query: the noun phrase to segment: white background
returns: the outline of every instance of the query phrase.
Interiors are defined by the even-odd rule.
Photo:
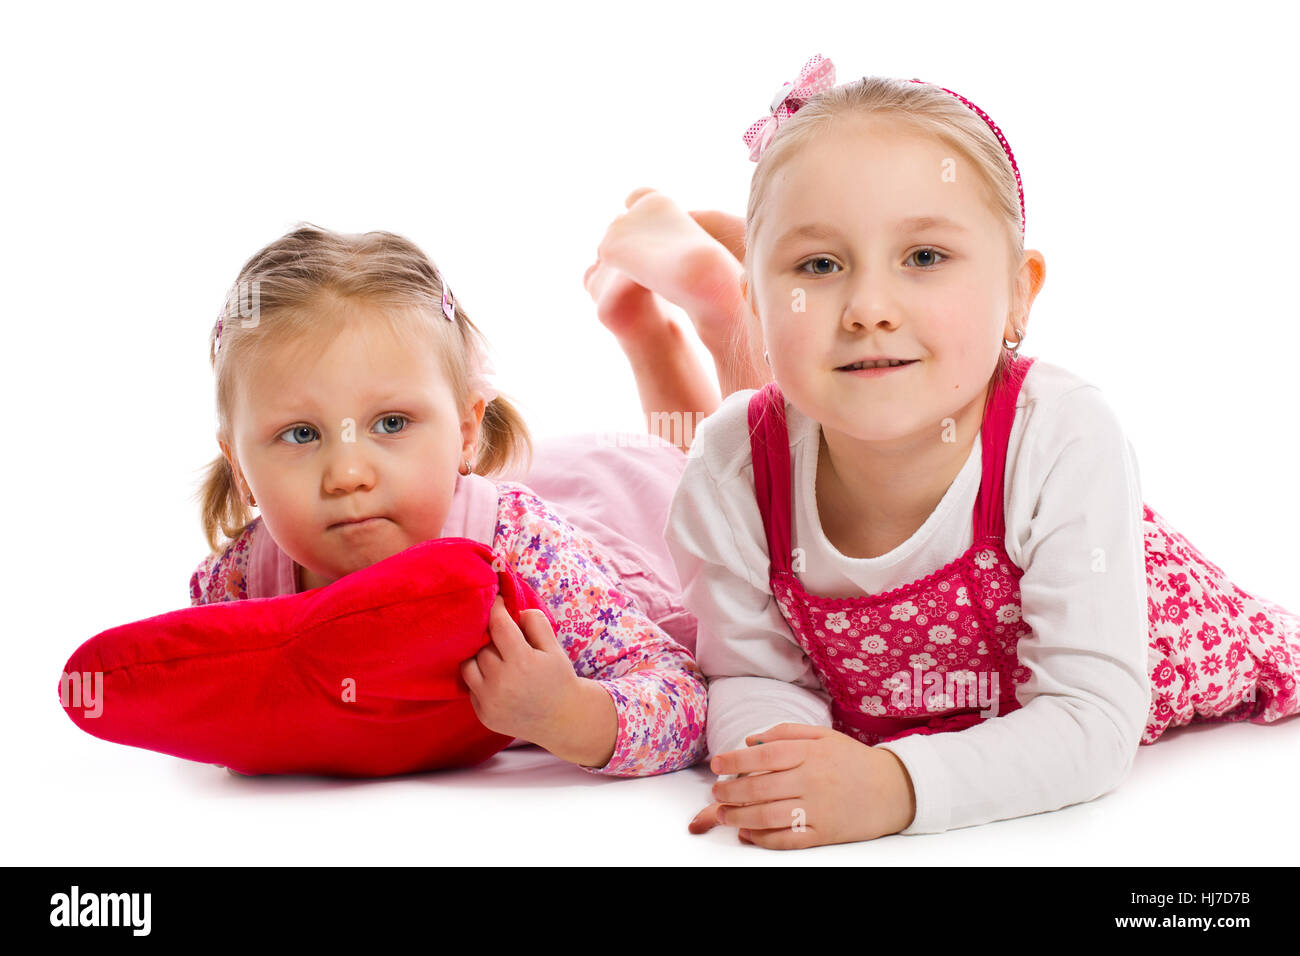
[[[75,647],[103,629],[187,605],[189,575],[206,551],[193,498],[203,466],[218,453],[206,339],[225,292],[247,256],[303,219],[338,231],[395,230],[423,246],[492,344],[499,385],[519,401],[536,435],[644,427],[632,377],[617,345],[598,323],[581,281],[602,233],[635,186],[657,186],[686,207],[744,211],[751,167],[740,135],[813,52],[834,60],[840,82],[865,73],[921,78],[957,90],[988,112],[1008,136],[1024,178],[1028,245],[1046,255],[1048,280],[1034,307],[1023,352],[1063,365],[1103,389],[1139,454],[1144,498],[1245,589],[1300,610],[1296,480],[1297,230],[1295,18],[1288,6],[992,3],[697,3],[474,4],[230,3],[200,11],[165,5],[6,7],[0,32],[4,406],[11,416],[3,463],[5,645],[3,863],[463,862],[1295,862],[1299,849],[1300,721],[1180,732],[1140,751],[1133,774],[1112,795],[1070,809],[963,831],[786,854],[737,845],[733,829],[689,837],[685,823],[709,798],[707,769],[642,780],[595,779],[534,749],[509,752],[479,770],[366,783],[235,778],[213,768],[103,742],[76,730],[56,702],[58,673]]]

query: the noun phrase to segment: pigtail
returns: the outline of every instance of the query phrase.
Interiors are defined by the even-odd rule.
[[[204,535],[212,553],[219,553],[234,539],[240,535],[254,516],[237,491],[232,468],[224,455],[219,455],[207,465],[201,488],[196,496],[200,501],[201,521]],[[226,541],[220,541],[217,535],[218,530],[225,536]]]
[[[477,473],[487,475],[513,471],[518,466],[522,465],[521,474],[525,474],[531,469],[533,457],[532,439],[522,414],[508,399],[499,395],[486,405],[481,425],[478,457],[473,470]]]

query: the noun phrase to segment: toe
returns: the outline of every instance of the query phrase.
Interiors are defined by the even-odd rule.
[[[648,194],[657,191],[651,187],[640,187],[630,193],[625,200],[625,206],[629,208],[639,199]]]

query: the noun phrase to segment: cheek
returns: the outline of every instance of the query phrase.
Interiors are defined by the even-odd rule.
[[[1005,313],[1007,303],[1003,295],[982,275],[971,275],[970,280],[945,289],[936,301],[936,312],[952,322],[958,322],[976,334],[981,334],[1000,313]]]
[[[462,460],[459,454],[458,435],[439,434],[438,438],[420,449],[420,454],[402,465],[400,478],[394,481],[401,500],[399,504],[417,526],[425,538],[436,536],[450,508]]]
[[[811,346],[809,331],[812,323],[809,317],[815,305],[810,296],[806,298],[779,294],[770,295],[761,303],[763,319],[762,324],[764,342],[770,351],[788,355],[801,354]]]
[[[977,352],[982,351],[984,343],[996,334],[995,328],[1000,327],[990,306],[981,296],[985,295],[984,291],[971,289],[969,293],[963,290],[955,290],[927,304],[917,336],[928,349],[935,354]]]
[[[259,502],[265,501],[279,510],[289,513],[296,513],[305,509],[303,503],[305,499],[304,489],[307,479],[295,473],[292,469],[272,465],[259,467],[250,481],[254,482],[253,487],[257,490]],[[246,477],[250,473],[245,471]]]

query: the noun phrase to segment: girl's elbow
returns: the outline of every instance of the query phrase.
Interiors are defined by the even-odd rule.
[[[1108,759],[1104,763],[1107,770],[1102,776],[1103,789],[1098,793],[1106,793],[1118,788],[1132,770],[1139,748],[1146,721],[1146,713],[1144,709],[1140,716],[1136,717],[1132,714],[1126,714],[1118,717],[1112,714],[1108,723],[1110,731],[1106,739],[1106,754]]]

